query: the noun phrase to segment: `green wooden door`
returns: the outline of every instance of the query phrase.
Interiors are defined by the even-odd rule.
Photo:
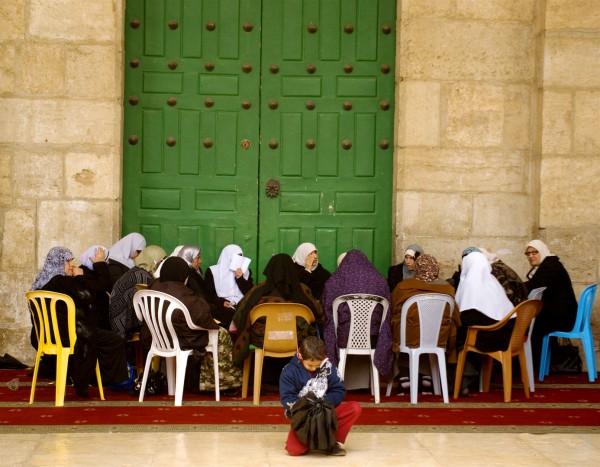
[[[150,244],[159,244],[168,251],[178,244],[188,243],[202,246],[205,267],[215,263],[224,244],[237,243],[253,261],[251,266],[258,277],[272,254],[282,251],[291,254],[299,243],[309,241],[317,244],[324,267],[334,271],[336,255],[351,248],[361,248],[383,273],[390,262],[391,228],[395,0],[127,0],[125,32],[125,113],[122,233],[140,230]]]

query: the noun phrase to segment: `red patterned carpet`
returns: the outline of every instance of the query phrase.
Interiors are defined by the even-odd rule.
[[[35,403],[29,406],[30,380],[27,370],[0,370],[0,432],[20,432],[35,433],[58,432],[173,431],[286,431],[290,428],[274,390],[263,389],[260,407],[253,406],[250,398],[245,400],[239,397],[223,396],[221,402],[215,402],[213,394],[184,394],[183,407],[174,407],[172,396],[149,397],[141,404],[127,393],[115,392],[105,389],[105,401],[99,400],[97,389],[91,387],[89,399],[79,399],[71,387],[67,388],[64,407],[54,407],[54,384],[50,381],[41,379],[36,390]],[[535,433],[566,432],[600,433],[600,384],[587,382],[587,374],[575,375],[551,375],[542,383],[537,382],[536,391],[529,399],[525,398],[522,386],[515,384],[513,388],[513,401],[504,404],[502,386],[493,386],[489,393],[472,393],[468,398],[450,399],[450,404],[444,404],[441,396],[419,395],[419,404],[410,405],[408,395],[385,397],[382,389],[381,404],[375,404],[372,396],[366,391],[348,391],[347,399],[361,402],[363,411],[354,430],[365,432],[527,432]],[[17,377],[20,385],[16,390],[9,388],[7,383]]]

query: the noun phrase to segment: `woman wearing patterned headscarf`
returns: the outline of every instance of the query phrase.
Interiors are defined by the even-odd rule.
[[[362,251],[356,250],[349,250],[337,269],[325,284],[322,299],[325,319],[324,324],[324,339],[327,346],[327,355],[334,365],[338,365],[339,357],[339,347],[346,347],[348,339],[350,324],[350,312],[347,304],[341,304],[338,310],[338,319],[337,340],[333,319],[333,303],[336,298],[346,294],[361,293],[379,295],[390,301],[390,293],[385,279],[377,270]],[[388,312],[384,323],[381,325],[382,311],[382,306],[377,304],[372,319],[370,332],[372,339],[376,341],[374,363],[379,373],[385,377],[389,376],[392,368],[393,358],[391,347],[392,341],[390,312]]]
[[[122,275],[135,265],[134,260],[146,246],[146,240],[140,233],[130,233],[116,242],[109,250],[109,257],[108,262],[111,279],[111,286],[113,286]]]
[[[543,337],[553,331],[569,331],[573,329],[577,313],[577,301],[569,275],[565,268],[556,255],[552,254],[546,244],[539,240],[532,240],[526,247],[525,254],[531,267],[526,276],[528,280],[524,283],[529,292],[535,288],[547,287],[542,296],[542,308],[536,320],[532,335],[532,352],[534,367],[537,372],[539,364]],[[551,338],[551,345],[556,346],[557,342]]]
[[[74,352],[72,374],[76,393],[81,397],[88,397],[88,387],[95,373],[96,361],[99,362],[103,383],[107,385],[119,383],[128,379],[129,375],[125,355],[125,348],[122,339],[112,332],[95,327],[93,323],[84,317],[89,316],[91,306],[97,294],[105,294],[104,283],[109,281],[109,273],[105,258],[105,251],[101,248],[97,248],[93,261],[96,278],[82,274],[82,270],[74,266],[72,252],[65,247],[54,247],[49,251],[42,269],[32,285],[32,290],[44,290],[66,294],[73,299],[78,310],[77,321],[85,326],[86,334],[78,334]],[[58,304],[57,315],[59,332],[64,342],[69,342],[68,333],[67,311],[64,304]],[[38,344],[35,329],[31,329],[31,344],[37,349]]]
[[[407,354],[399,353],[401,317],[402,307],[409,298],[419,294],[436,293],[446,294],[454,297],[455,292],[453,287],[445,281],[439,279],[439,266],[437,261],[433,256],[425,254],[419,256],[415,262],[414,276],[401,282],[394,290],[392,294],[392,310],[393,350],[399,357],[398,364],[400,371],[399,382],[401,389],[408,389],[410,385]],[[438,343],[446,347],[447,363],[456,363],[456,332],[461,323],[459,309],[456,305],[451,315],[447,305],[441,328]],[[418,347],[420,339],[420,329],[417,305],[413,303],[408,312],[406,334],[406,343],[408,347]],[[428,359],[420,359],[420,384],[423,390],[431,387],[431,379]]]
[[[315,245],[309,242],[300,244],[292,257],[299,275],[300,282],[307,285],[314,296],[318,301],[321,297],[324,285],[331,275],[318,261],[318,252]]]
[[[393,292],[398,283],[406,279],[412,278],[414,275],[414,267],[416,259],[421,255],[424,254],[423,248],[417,244],[411,244],[406,248],[403,262],[399,264],[392,266],[388,269],[388,276],[387,281],[390,292]]]
[[[137,290],[136,284],[149,284],[154,280],[153,273],[156,268],[166,255],[164,249],[156,245],[150,245],[143,249],[141,253],[135,258],[135,265],[119,278],[115,284],[110,295],[109,318],[111,329],[123,339],[128,339],[132,333],[139,331],[142,323],[137,318],[133,305],[133,296]]]

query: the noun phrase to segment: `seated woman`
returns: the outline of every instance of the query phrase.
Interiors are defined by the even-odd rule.
[[[332,274],[324,268],[318,261],[318,252],[316,246],[311,243],[302,243],[296,250],[292,257],[299,275],[300,282],[307,285],[310,289],[313,296],[318,300],[320,300],[325,282],[326,282]]]
[[[391,266],[388,270],[388,276],[387,280],[389,291],[393,292],[398,283],[399,283],[403,280],[408,279],[414,276],[414,265],[417,258],[424,253],[423,248],[417,244],[411,244],[406,248],[403,262],[399,264]]]
[[[508,298],[514,306],[527,299],[528,291],[518,274],[498,257],[496,253],[490,252],[484,248],[480,247],[468,247],[463,252],[463,257],[475,251],[483,253],[488,260],[492,268],[491,273],[499,282],[505,291]],[[460,283],[460,268],[453,276],[452,283],[456,289]]]
[[[102,274],[104,268],[100,271],[94,270],[94,260],[98,249],[103,250],[106,260],[108,260],[109,251],[103,245],[93,245],[80,255],[79,259],[81,266],[75,269],[76,273],[81,273],[92,280],[98,280],[97,289],[94,299],[86,315],[86,319],[94,326],[102,329],[111,330],[109,319],[109,299],[108,295],[111,289],[111,282],[110,275],[106,275]]]
[[[149,284],[154,280],[153,273],[156,268],[167,254],[160,246],[150,245],[143,249],[141,253],[135,258],[135,266],[126,272],[122,277],[118,279],[113,288],[110,296],[109,319],[111,329],[123,339],[128,339],[132,333],[139,331],[142,323],[137,318],[133,305],[133,296],[137,290],[136,284]]]
[[[73,358],[72,376],[76,393],[81,397],[88,397],[88,388],[95,374],[96,362],[99,362],[103,385],[117,384],[128,379],[129,375],[123,340],[113,332],[97,328],[85,320],[96,294],[104,294],[103,281],[83,274],[81,268],[75,268],[71,251],[63,247],[54,247],[49,251],[42,269],[32,285],[31,290],[43,290],[67,294],[73,299],[77,308],[77,337]],[[95,273],[107,280],[109,274],[103,249],[98,248],[93,260]],[[68,334],[67,309],[64,305],[59,307],[57,315],[59,331],[63,342],[69,343]],[[36,350],[38,345],[35,329],[31,330],[31,343]]]
[[[176,255],[186,261],[190,269],[189,281],[187,285],[193,290],[195,294],[205,299],[210,306],[211,313],[214,319],[217,320],[219,325],[228,331],[235,309],[224,305],[224,301],[219,300],[219,297],[209,289],[202,275],[202,271],[200,267],[202,262],[201,255],[201,251],[199,247],[190,245],[185,245],[180,247]]]
[[[322,299],[325,320],[324,325],[324,338],[327,348],[327,355],[335,366],[339,361],[339,347],[345,347],[348,341],[350,321],[350,314],[347,304],[342,304],[338,310],[338,319],[337,340],[333,319],[333,303],[335,299],[343,295],[356,293],[373,294],[381,296],[390,301],[390,293],[385,279],[376,269],[363,252],[356,250],[349,250],[341,261],[338,268],[325,284]],[[371,332],[372,344],[375,348],[374,363],[379,373],[386,378],[390,375],[393,361],[391,324],[391,311],[388,312],[385,322],[381,326],[382,310],[381,304],[376,306],[371,323]]]
[[[243,251],[238,245],[230,244],[223,248],[217,263],[207,269],[205,280],[208,291],[218,297],[221,304],[228,308],[235,308],[245,295],[254,285],[252,276],[252,272],[249,267],[245,272],[239,267],[234,270],[230,269],[233,255],[243,256]]]
[[[547,287],[542,296],[542,308],[536,319],[532,334],[532,353],[534,369],[538,371],[540,362],[542,341],[544,336],[551,332],[558,331],[572,331],[576,319],[578,304],[569,275],[557,256],[551,253],[546,244],[539,240],[534,240],[528,243],[525,253],[531,267],[526,276],[528,280],[524,283],[528,291],[541,287]],[[556,339],[551,339],[550,344],[554,347],[558,345]]]
[[[111,288],[115,284],[118,279],[126,272],[135,265],[134,260],[139,253],[146,247],[146,240],[140,233],[130,233],[115,243],[109,250],[109,256],[108,263],[111,280]]]
[[[258,304],[272,302],[290,302],[303,304],[312,310],[318,326],[322,318],[322,309],[320,304],[312,295],[309,288],[300,282],[293,261],[289,255],[282,253],[273,256],[264,269],[265,281],[258,284],[250,290],[239,304],[232,320],[237,329],[237,338],[234,344],[233,355],[234,363],[241,366],[249,353],[250,344],[261,347],[263,342],[264,320],[259,320],[251,326],[249,320],[250,311]],[[301,340],[310,333],[314,333],[314,329],[310,329],[307,323],[303,322],[303,325],[298,327],[298,339]],[[278,372],[274,381],[278,381],[279,375]],[[287,363],[287,359],[276,359],[283,360]]]
[[[455,289],[445,281],[439,279],[439,266],[437,261],[433,256],[425,254],[419,256],[415,262],[414,276],[401,282],[394,290],[392,294],[392,316],[391,321],[393,333],[393,344],[392,349],[394,353],[398,354],[398,364],[400,372],[399,381],[401,389],[407,390],[410,386],[408,353],[399,353],[402,307],[409,298],[419,294],[436,293],[446,294],[454,297]],[[447,305],[440,333],[439,342],[444,342],[446,347],[447,363],[456,363],[457,359],[456,348],[456,332],[461,323],[457,305],[455,307],[451,316]],[[407,317],[406,344],[410,347],[419,347],[420,336],[419,319],[417,305],[413,304],[409,310]],[[430,368],[428,359],[420,359],[420,386],[424,391],[432,385]]]
[[[163,263],[160,277],[150,284],[149,289],[166,293],[180,300],[187,308],[193,323],[206,329],[215,329],[219,330],[218,347],[220,382],[220,390],[229,390],[241,387],[241,370],[231,363],[232,345],[230,334],[216,323],[211,315],[208,303],[202,298],[194,294],[193,290],[186,285],[189,281],[190,269],[186,261],[178,257],[168,257]],[[188,361],[186,375],[186,387],[193,391],[214,389],[214,378],[212,354],[207,354],[208,332],[190,329],[182,313],[174,311],[173,318],[173,325],[182,350],[194,349]],[[147,344],[151,342],[148,328],[144,325],[142,329],[142,341]],[[200,381],[198,386],[198,377]]]

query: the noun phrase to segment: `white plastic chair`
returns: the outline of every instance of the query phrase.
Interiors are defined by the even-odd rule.
[[[531,322],[527,336],[527,339],[524,344],[527,365],[527,369],[529,382],[529,387],[531,392],[535,392],[535,384],[534,382],[535,378],[534,376],[533,361],[531,343],[533,329],[535,324],[535,317]],[[540,287],[530,291],[528,295],[528,299],[541,300],[544,290],[546,290],[546,287]]]
[[[187,362],[189,356],[194,350],[181,350],[179,342],[172,323],[172,315],[175,310],[180,310],[184,315],[190,329],[208,332],[209,342],[206,348],[206,352],[212,352],[214,365],[215,383],[215,400],[220,401],[218,351],[218,330],[209,330],[196,325],[192,321],[187,307],[178,299],[168,294],[152,290],[140,290],[133,296],[133,303],[137,317],[146,323],[152,335],[152,344],[147,356],[139,398],[139,402],[143,401],[147,380],[153,357],[158,356],[165,357],[167,370],[168,390],[168,395],[175,395],[175,406],[181,406]]]
[[[348,341],[345,348],[339,348],[340,356],[338,369],[343,380],[344,377],[345,367],[347,355],[368,355],[370,359],[371,367],[370,375],[372,392],[376,403],[380,403],[379,384],[379,374],[374,363],[374,357],[375,349],[371,349],[371,337],[370,333],[372,316],[377,305],[381,304],[383,308],[381,319],[381,327],[385,321],[389,306],[388,300],[381,296],[369,294],[348,294],[336,298],[333,303],[333,315],[334,325],[337,341],[338,319],[338,308],[343,303],[347,303],[350,314],[350,321]]]
[[[454,309],[454,300],[450,295],[435,293],[417,294],[409,299],[402,305],[400,332],[400,352],[409,354],[410,396],[411,404],[416,404],[418,396],[418,381],[419,359],[422,354],[429,354],[430,363],[434,388],[434,394],[440,395],[440,381],[444,404],[449,402],[445,352],[445,342],[443,347],[438,346],[439,335],[446,305],[450,306],[450,317]],[[406,347],[406,322],[409,309],[413,304],[417,305],[419,316],[420,340],[420,346],[415,348]],[[387,385],[386,397],[390,395],[393,382],[393,378]]]

